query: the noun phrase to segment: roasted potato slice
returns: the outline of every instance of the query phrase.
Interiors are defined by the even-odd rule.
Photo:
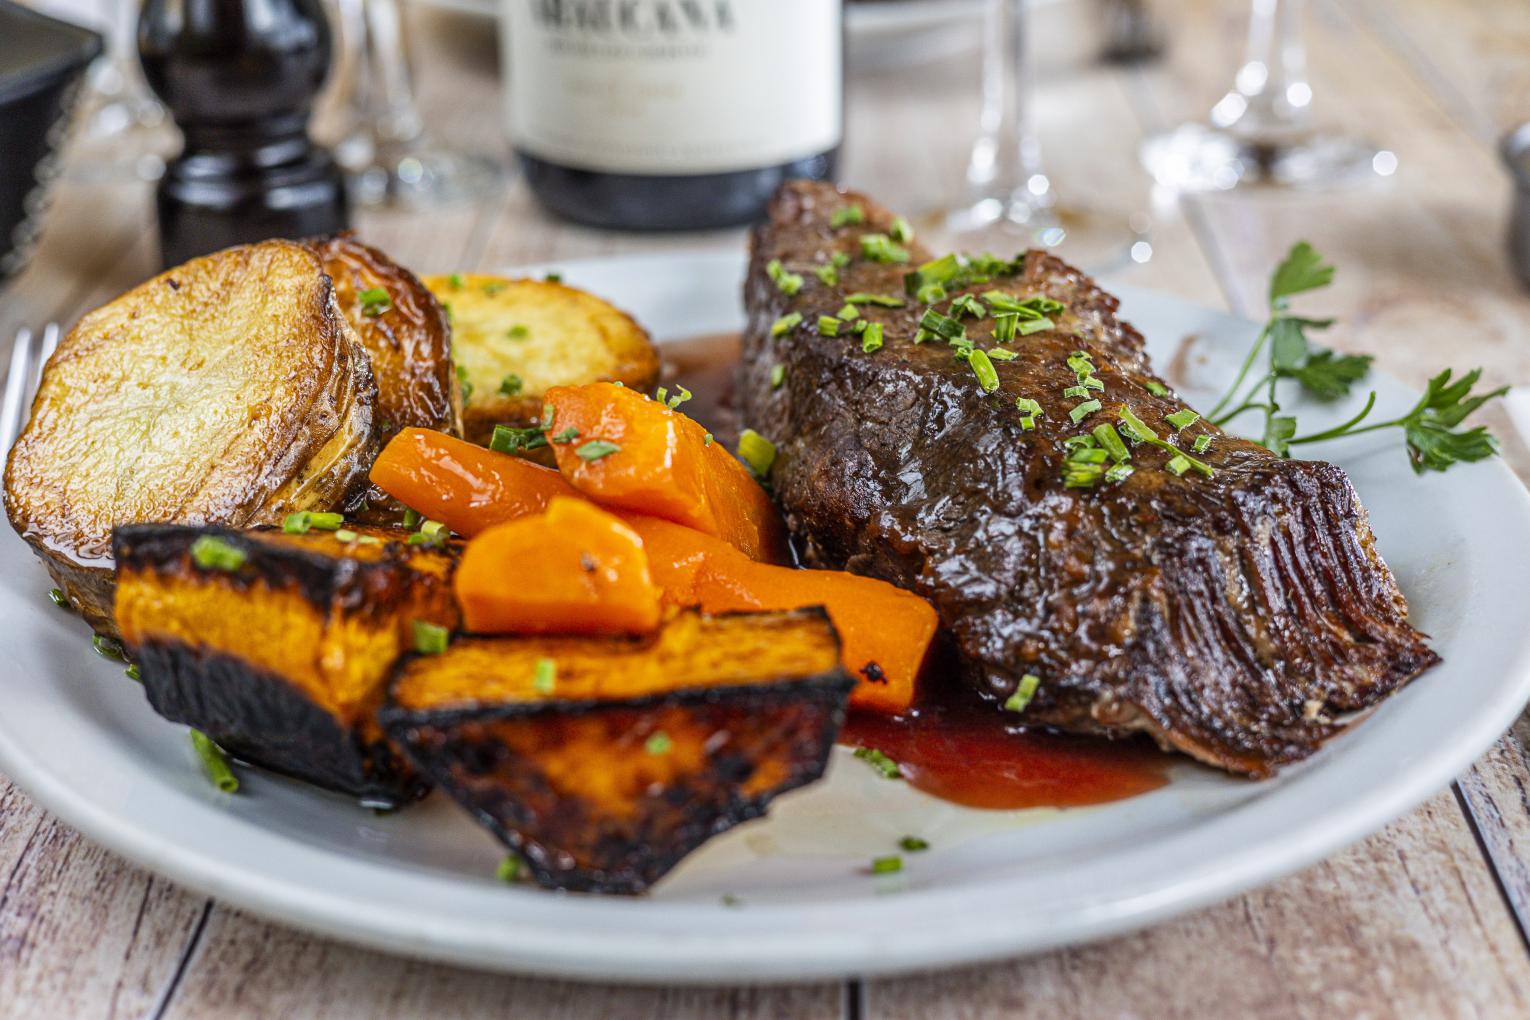
[[[381,716],[384,726],[427,774],[525,860],[538,883],[550,888],[635,894],[644,891],[708,838],[763,813],[773,797],[821,777],[854,682],[840,667],[837,635],[820,610],[798,612],[710,616],[681,612],[647,638],[460,638],[442,655],[412,655],[401,661]]]
[[[279,521],[291,510],[336,508],[362,479],[378,448],[372,425],[376,391],[366,350],[337,307],[331,280],[314,251],[294,242],[270,241],[227,249],[164,272],[80,319],[48,362],[27,424],[11,453],[5,475],[5,506],[14,528],[32,545],[72,604],[96,630],[112,635],[110,542],[114,525],[132,522],[218,523],[238,527]]]
[[[200,729],[235,756],[379,806],[395,806],[420,797],[429,785],[389,743],[375,718],[390,671],[401,653],[415,644],[415,621],[450,629],[458,620],[449,582],[459,547],[409,545],[402,530],[353,526],[344,530],[287,534],[279,529],[235,530],[218,527],[139,525],[117,528],[113,544],[118,566],[116,612],[128,656],[137,664],[151,704],[165,718]]]
[[[659,374],[659,357],[647,333],[628,315],[589,293],[555,282],[482,275],[425,276],[425,285],[450,309],[453,333],[453,358],[465,386],[464,425],[466,438],[487,445],[497,424],[524,427],[539,423],[543,394],[549,387],[599,381],[618,381],[643,393],[653,389]]]

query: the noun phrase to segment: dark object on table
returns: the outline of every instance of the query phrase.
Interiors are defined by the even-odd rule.
[[[101,53],[102,41],[98,34],[0,0],[0,283],[20,272],[35,245],[42,211],[44,191],[52,175],[81,72]]]
[[[306,132],[311,106],[329,68],[331,36],[320,0],[147,0],[139,24],[139,49],[147,81],[172,113],[186,140],[182,153],[169,163],[157,193],[162,262],[168,266],[233,245],[278,237],[303,237],[333,233],[347,227],[348,207],[342,175],[328,152],[313,143]]]
[[[973,697],[989,703],[995,727],[1017,722],[1115,736],[1145,731],[1165,746],[1235,773],[1262,776],[1310,755],[1355,718],[1439,660],[1407,621],[1407,605],[1379,554],[1364,509],[1343,471],[1331,464],[1287,459],[1183,414],[1183,405],[1153,372],[1138,332],[1116,318],[1117,301],[1085,275],[1045,252],[1029,251],[1021,264],[996,262],[962,280],[953,261],[932,265],[917,280],[945,277],[946,297],[935,316],[906,288],[905,274],[931,257],[916,241],[893,253],[872,237],[896,233],[892,215],[862,195],[797,181],[773,199],[770,220],[755,233],[745,297],[748,312],[739,389],[744,419],[778,444],[770,481],[808,566],[846,569],[892,582],[930,599],[951,635]],[[994,345],[985,307],[1032,294],[1056,303],[1027,330],[1017,361],[976,348],[969,363],[943,338],[967,335],[984,349]],[[861,319],[883,325],[883,346],[870,355],[852,338],[819,335],[811,327],[856,292],[897,296],[900,307],[861,306]],[[776,285],[782,269],[806,277],[834,252],[858,256],[864,249],[907,258],[906,265],[856,257],[832,286],[805,287],[793,298]],[[1150,432],[1160,442],[1206,440],[1192,456],[1143,443],[1129,452],[1123,438]],[[1107,452],[1116,443],[1132,473],[1111,469],[1079,445],[1081,434]],[[774,325],[793,312],[802,325]],[[949,303],[970,294],[963,312]]]
[[[1525,123],[1507,134],[1501,144],[1501,153],[1514,185],[1508,232],[1508,244],[1510,256],[1519,277],[1526,286],[1530,288],[1530,123]]]
[[[1102,31],[1101,59],[1108,63],[1127,64],[1151,61],[1162,56],[1164,48],[1164,33],[1149,8],[1148,0],[1100,0]]]

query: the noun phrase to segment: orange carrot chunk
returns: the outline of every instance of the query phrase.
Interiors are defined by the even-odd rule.
[[[376,459],[369,475],[372,482],[391,496],[430,519],[440,521],[459,534],[471,537],[490,526],[544,511],[555,497],[583,498],[557,471],[508,454],[498,453],[436,431],[408,427],[395,436]]]
[[[634,391],[607,382],[547,389],[544,399],[555,409],[551,429],[555,436],[576,433],[570,441],[553,443],[559,470],[575,488],[602,505],[649,515],[690,527],[733,545],[754,561],[789,562],[789,553],[780,516],[765,490],[722,444],[711,440],[703,427],[686,415]]]
[[[823,605],[840,635],[842,663],[860,681],[851,694],[851,705],[887,714],[904,711],[912,704],[916,681],[938,626],[937,614],[926,600],[885,582],[841,571],[799,570],[751,561],[730,545],[674,523],[630,513],[624,517],[644,543],[655,582],[664,589],[665,601],[678,606],[697,606],[709,613],[749,610],[784,610]]]
[[[454,586],[466,630],[483,633],[562,634],[639,634],[657,629],[661,616],[661,593],[650,577],[648,557],[639,536],[623,521],[581,499],[555,498],[545,512],[490,527],[469,542],[454,576]]]

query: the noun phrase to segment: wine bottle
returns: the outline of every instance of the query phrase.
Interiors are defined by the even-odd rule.
[[[505,0],[502,33],[506,65],[508,129],[531,191],[546,208],[575,221],[603,227],[650,230],[710,228],[751,222],[761,217],[770,194],[785,178],[833,178],[843,134],[843,17],[841,0]]]

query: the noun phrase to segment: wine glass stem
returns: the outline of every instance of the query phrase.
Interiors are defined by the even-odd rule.
[[[412,74],[402,32],[402,14],[399,0],[364,0],[365,37],[358,97],[362,112],[362,123],[368,126],[377,140],[383,143],[408,144],[422,135],[422,121],[416,105]]]
[[[975,141],[969,161],[967,179],[973,198],[1021,198],[1031,205],[1050,196],[1049,182],[1042,170],[1039,146],[1029,121],[1029,65],[1025,57],[1026,33],[1026,0],[990,0],[986,7],[982,64],[982,106],[979,137]]]
[[[1214,125],[1228,129],[1250,141],[1279,143],[1307,129],[1312,91],[1306,79],[1306,50],[1301,21],[1306,0],[1253,0],[1246,57],[1235,78],[1234,87],[1211,111]]]

